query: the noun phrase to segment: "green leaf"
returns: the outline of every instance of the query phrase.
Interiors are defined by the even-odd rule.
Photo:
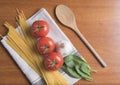
[[[71,67],[69,68],[73,68],[75,65],[74,61],[70,60],[72,61],[65,62],[66,66]]]
[[[91,73],[89,72],[91,72],[88,64],[78,56],[76,55],[68,55],[70,56],[66,56],[64,59],[64,64],[62,68],[68,75],[74,78],[83,78],[88,80],[92,80]]]
[[[68,62],[72,60],[73,58],[72,54],[71,56],[70,54],[68,57],[67,55],[64,59],[64,62]]]
[[[75,68],[77,72],[80,76],[83,76],[81,77],[87,79],[92,80],[92,77],[88,75],[82,71],[81,70],[79,65],[76,65]]]
[[[91,74],[90,75],[90,70],[87,64],[83,63],[81,66],[81,70],[85,73],[90,76]]]
[[[66,73],[67,67],[65,64],[63,64],[62,68]]]
[[[67,66],[67,71],[68,75],[74,78],[81,78],[81,76],[75,71],[76,70],[68,67]]]

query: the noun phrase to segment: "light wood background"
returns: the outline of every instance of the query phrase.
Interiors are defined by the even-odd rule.
[[[27,18],[28,18],[41,8],[45,8],[50,14],[55,21],[66,35],[68,36],[74,45],[78,50],[84,57],[92,68],[98,70],[98,72],[93,74],[92,73],[94,81],[90,82],[83,80],[78,81],[75,85],[120,85],[120,0],[0,0],[0,31],[4,36],[7,32],[6,28],[3,27],[3,23],[6,21],[10,22],[13,26],[16,26],[15,22],[16,10],[14,9],[18,8],[23,10]],[[59,23],[55,16],[54,11],[55,7],[59,4],[63,4],[66,5],[72,9],[76,17],[77,24],[79,29],[83,34],[86,38],[96,50],[105,62],[107,63],[108,67],[106,68],[101,67],[94,57],[76,35],[76,34],[66,27],[65,27]],[[28,85],[30,84],[28,80],[25,77],[17,66],[14,62],[11,57],[0,43],[0,85]]]

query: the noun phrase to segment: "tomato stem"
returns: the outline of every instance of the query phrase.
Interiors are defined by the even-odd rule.
[[[50,63],[48,67],[49,67],[53,66],[54,68],[55,70],[56,68],[56,66],[57,62],[55,60],[51,61],[53,60],[49,60]]]

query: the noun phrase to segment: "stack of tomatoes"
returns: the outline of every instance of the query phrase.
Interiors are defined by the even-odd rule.
[[[56,47],[55,43],[50,37],[46,37],[46,36],[48,33],[50,28],[49,27],[48,23],[46,21],[42,20],[38,20],[36,21],[32,24],[32,25],[31,29],[32,33],[35,37],[39,38],[37,42],[37,47],[40,53],[41,54],[45,55],[44,64],[45,68],[48,70],[54,70],[52,71],[57,70],[58,70],[62,67],[63,63],[63,59],[62,55],[58,52],[55,51],[55,47]]]

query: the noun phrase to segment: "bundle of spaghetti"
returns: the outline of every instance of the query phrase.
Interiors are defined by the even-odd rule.
[[[26,18],[22,10],[16,9],[18,14],[18,16],[16,16],[17,23],[18,27],[19,25],[21,29],[23,34],[23,38],[24,38],[26,43],[31,47],[33,44],[35,45],[34,41],[35,42],[33,39],[35,38],[31,35],[31,32],[29,28],[30,28],[28,24],[26,24]],[[34,47],[33,45],[32,49]],[[31,44],[32,44],[32,45],[31,46]]]
[[[43,74],[42,76],[44,76],[44,74],[43,73],[39,73],[42,72],[39,70],[44,68],[41,66],[37,66],[40,65],[44,62],[42,62],[43,60],[42,61],[43,58],[39,56],[40,57],[40,59],[36,59],[38,56],[34,56],[36,55],[34,51],[32,51],[34,50],[30,48],[29,45],[26,44],[21,36],[16,32],[15,28],[11,26],[11,25],[6,22],[5,23],[4,25],[9,29],[8,35],[7,33],[7,38],[6,42],[21,56],[35,71],[40,75]],[[47,78],[45,78],[43,79],[46,81],[49,81],[45,79]],[[36,60],[38,61],[35,61]]]
[[[36,50],[35,43],[36,44],[32,35],[30,31],[29,33],[30,27],[28,25],[27,21],[26,23],[26,18],[22,10],[18,10],[17,8],[18,16],[17,18],[16,18],[18,22],[17,21],[18,24],[21,28],[25,39],[28,44],[33,47],[34,45],[35,48],[34,48],[37,53],[35,54],[37,54],[37,58],[39,59],[35,60],[39,63],[42,62],[39,60],[43,57],[39,57],[40,53],[39,55],[37,48]],[[40,70],[42,74],[44,79],[51,82],[48,82],[48,85],[64,85],[62,84],[67,85],[68,85],[68,83],[60,73],[61,72],[56,71],[52,72],[48,71],[44,68],[43,64],[38,64],[38,65],[41,70]],[[54,80],[48,80],[52,78]],[[53,78],[51,77],[54,76]],[[43,62],[43,59],[42,60]],[[52,82],[53,81],[55,82]]]
[[[15,49],[16,52],[19,53],[20,56],[33,68],[36,72],[40,74],[38,71],[38,69],[35,62],[34,61],[32,57],[33,57],[30,53],[29,55],[29,51],[31,51],[28,46],[24,41],[22,37],[16,32],[15,28],[6,22],[5,23],[4,25],[9,29],[8,35],[7,33],[7,38],[6,42],[14,49]]]
[[[39,73],[39,74],[45,81],[47,85],[68,85],[68,84],[67,80],[63,77],[61,73],[57,71],[47,71],[44,67],[43,62],[43,58],[38,52],[35,46],[35,42],[33,38],[32,37],[28,37],[27,32],[25,31],[30,30],[25,18],[25,17],[22,16],[22,18],[20,15],[18,19],[20,20],[18,22],[23,32],[24,36],[24,38],[19,35],[14,28],[15,27],[13,27],[7,23],[5,23],[5,25],[9,30],[7,37],[7,41],[10,46],[24,59],[35,71]]]
[[[30,46],[28,47],[32,47],[30,48],[33,49],[34,54],[34,58],[35,62],[37,65],[39,69],[41,69],[41,68],[42,67],[43,70],[44,67],[42,66],[40,67],[39,67],[42,63],[43,65],[43,56],[42,58],[40,54],[39,54],[37,49],[36,48],[36,44],[34,38],[31,33],[30,30],[30,28],[26,22],[26,18],[22,10],[19,10],[17,9],[18,16],[16,17],[17,23],[17,25],[21,28],[23,35],[22,37],[24,38],[26,44]],[[44,72],[43,74],[42,71],[41,70],[38,71],[41,71],[41,74],[40,75],[44,76]],[[47,81],[47,80],[45,77],[44,79]],[[46,81],[46,83],[47,83],[47,82]]]

